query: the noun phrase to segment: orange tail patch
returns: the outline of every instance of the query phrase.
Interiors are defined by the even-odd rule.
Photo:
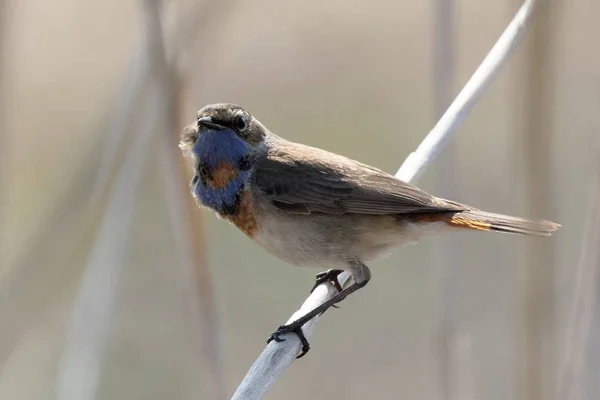
[[[492,227],[492,224],[483,221],[472,219],[460,214],[456,214],[449,218],[445,216],[442,220],[449,225],[458,227],[478,230],[485,231],[490,231]]]
[[[535,221],[499,214],[490,213],[472,209],[470,210],[458,211],[454,213],[437,213],[423,214],[413,217],[412,221],[417,223],[422,222],[444,222],[453,227],[470,229],[482,231],[491,231],[536,236],[550,236],[552,232],[559,228],[561,225],[545,220],[539,220]]]
[[[451,215],[440,213],[431,213],[429,214],[423,214],[413,219],[414,222],[419,223],[425,223],[444,222],[449,225],[454,227],[486,231],[492,230],[492,224],[479,220],[474,219],[464,215],[465,214],[457,213]]]

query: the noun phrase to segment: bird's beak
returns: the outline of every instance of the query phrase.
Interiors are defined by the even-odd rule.
[[[211,117],[203,117],[198,119],[198,124],[211,129],[221,130],[225,129],[225,127],[216,123],[213,122]]]

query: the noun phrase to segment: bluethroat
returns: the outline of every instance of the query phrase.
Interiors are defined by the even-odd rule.
[[[280,259],[293,265],[316,267],[328,266],[333,268],[317,276],[317,284],[330,280],[338,289],[338,293],[328,301],[292,323],[279,327],[268,339],[280,342],[282,333],[295,332],[302,342],[302,357],[310,348],[301,330],[304,324],[368,283],[372,274],[365,263],[378,258],[400,245],[415,242],[427,236],[464,229],[480,231],[491,231],[548,237],[560,225],[544,220],[536,221],[481,211],[466,205],[436,197],[381,170],[340,155],[286,140],[274,134],[242,107],[232,104],[212,104],[199,109],[195,122],[185,128],[180,144],[181,149],[194,162],[194,176],[191,182],[191,191],[198,204],[213,210],[218,216],[231,222],[251,239]],[[352,285],[342,290],[336,276],[343,270],[349,271],[354,279]]]

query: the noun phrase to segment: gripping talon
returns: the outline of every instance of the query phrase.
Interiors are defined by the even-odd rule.
[[[267,341],[268,344],[272,341],[281,342],[285,341],[285,339],[279,336],[286,333],[295,333],[298,337],[302,344],[301,353],[295,358],[300,358],[304,356],[310,349],[309,343],[304,334],[302,330],[302,326],[295,326],[292,322],[292,324],[280,326],[277,330],[270,335]]]
[[[301,325],[293,330],[293,332],[297,335],[300,340],[302,345],[301,352],[296,358],[297,359],[298,359],[304,356],[310,350],[310,346],[309,343],[304,334]]]
[[[267,344],[274,340],[276,342],[282,342],[286,340],[282,338],[281,339],[280,335],[289,331],[285,330],[286,326],[282,325],[283,326],[279,326],[277,330],[270,335],[267,341]]]
[[[315,283],[310,292],[312,293],[319,285],[328,282],[332,283],[335,288],[340,292],[343,290],[337,278],[343,271],[336,269],[330,269],[326,271],[321,272],[316,275],[316,279]]]

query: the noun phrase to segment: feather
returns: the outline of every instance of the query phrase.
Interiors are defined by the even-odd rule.
[[[315,148],[291,142],[282,139],[263,155],[257,158],[252,182],[270,202],[282,211],[291,213],[360,214],[378,215],[457,211],[464,210],[463,206],[441,200],[380,170],[339,155]]]

